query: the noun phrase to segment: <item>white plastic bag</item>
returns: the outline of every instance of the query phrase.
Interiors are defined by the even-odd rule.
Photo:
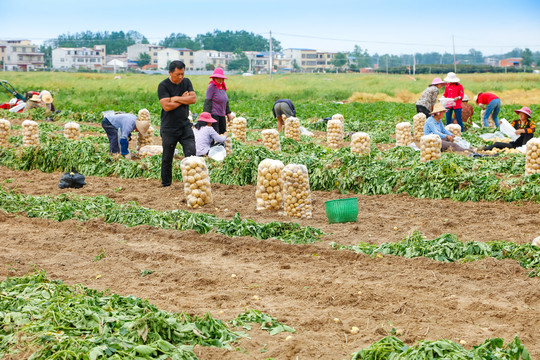
[[[455,143],[459,146],[465,149],[470,149],[470,142],[467,141],[460,137],[455,137],[454,139],[454,143]]]
[[[314,134],[305,128],[306,127],[300,126],[300,131],[301,135],[310,136],[314,136]]]
[[[220,145],[216,145],[216,146],[211,147],[208,153],[208,157],[209,157],[216,161],[222,161],[226,156],[226,150],[224,146]]]
[[[520,136],[515,134],[516,130],[507,120],[503,118],[503,119],[500,120],[500,129],[504,134],[512,139],[512,141],[514,141]]]

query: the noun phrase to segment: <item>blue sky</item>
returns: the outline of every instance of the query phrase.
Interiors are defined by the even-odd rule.
[[[458,53],[466,53],[472,47],[486,55],[506,53],[516,47],[540,51],[540,0],[524,0],[504,1],[500,0],[443,1],[358,0],[354,1],[333,0],[329,1],[295,1],[195,0],[188,1],[96,0],[85,1],[51,0],[44,2],[30,1],[23,4],[14,0],[0,0],[0,39],[17,38],[31,39],[37,44],[61,34],[87,31],[124,31],[135,30],[146,36],[151,43],[156,43],[172,33],[183,33],[193,38],[197,35],[218,30],[244,30],[265,36],[271,31],[274,38],[281,42],[283,48],[310,48],[323,51],[350,51],[357,45],[371,53],[409,54],[415,52],[452,52],[452,36]]]

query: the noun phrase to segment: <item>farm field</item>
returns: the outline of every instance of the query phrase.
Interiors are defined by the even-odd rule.
[[[302,75],[290,77],[294,85],[284,86],[284,91],[295,103],[302,125],[315,134],[298,142],[281,137],[281,154],[262,148],[260,130],[275,126],[269,109],[279,91],[264,86],[267,80],[232,77],[228,81],[232,109],[249,120],[247,142],[233,142],[234,153],[220,163],[208,160],[214,202],[197,209],[187,208],[178,158],[175,162],[173,186],[160,189],[159,170],[160,158],[114,159],[107,154],[108,143],[99,123],[102,111],[150,109],[155,144],[159,144],[159,110],[155,89],[162,76],[129,76],[115,81],[110,74],[4,74],[25,89],[40,88],[55,80],[55,103],[62,112],[46,123],[43,111],[35,110],[29,116],[40,124],[40,146],[23,148],[21,124],[29,115],[4,113],[11,122],[9,148],[0,149],[0,279],[26,276],[42,269],[48,278],[124,296],[132,295],[147,300],[163,311],[210,317],[228,322],[249,309],[259,310],[296,331],[271,334],[254,324],[246,337],[230,343],[230,348],[197,345],[192,349],[198,359],[346,359],[386,337],[393,335],[412,348],[419,342],[447,339],[468,351],[492,338],[502,338],[507,345],[517,336],[533,359],[540,357],[537,333],[540,326],[540,249],[528,245],[540,232],[540,175],[523,176],[525,157],[517,153],[474,159],[462,154],[443,154],[441,160],[421,164],[419,154],[406,147],[395,148],[395,124],[413,119],[414,104],[396,101],[401,89],[417,95],[424,89],[429,77],[419,77],[422,86],[394,75],[386,86],[382,76],[364,77],[326,74],[306,76],[306,83],[315,85],[313,92],[304,89]],[[255,188],[258,162],[267,157],[308,166],[314,217],[310,219],[294,219],[281,214],[255,210]],[[351,155],[347,138],[337,151],[326,148],[325,127],[317,120],[338,113],[345,115],[345,132],[366,131],[372,136],[371,156]],[[477,91],[487,86],[511,93],[539,91],[538,79],[531,74],[512,74],[504,82],[501,75],[464,75],[464,84]],[[395,256],[381,250],[371,255],[354,251],[360,242],[383,248],[391,244],[423,244],[421,240],[438,240],[434,258]],[[357,197],[360,211],[356,223],[328,224],[323,203],[329,199]],[[73,167],[86,175],[87,185],[80,189],[58,189],[60,176]],[[460,242],[505,248],[490,256],[469,254],[460,260],[457,254]],[[362,103],[349,101],[355,92],[377,95],[386,92],[393,102]],[[505,102],[501,116],[512,120],[514,110],[528,104],[535,115],[540,109],[540,98],[530,104]],[[81,123],[82,141],[64,140],[63,125],[69,121]],[[4,359],[26,359],[36,349],[34,342],[17,354],[4,355]],[[490,131],[481,128],[463,136],[475,146],[484,144],[478,135]],[[199,98],[192,111],[201,112],[204,91],[197,91]],[[205,89],[207,77],[194,77],[194,86]],[[129,102],[129,89],[135,82],[140,86]],[[289,79],[279,78],[272,84],[277,86]]]

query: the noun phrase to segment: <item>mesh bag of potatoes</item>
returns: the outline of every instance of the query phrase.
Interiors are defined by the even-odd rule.
[[[309,177],[306,165],[289,164],[282,169],[283,191],[284,209],[286,215],[291,217],[308,218],[312,218],[312,208],[309,181]]]
[[[225,141],[225,147],[226,153],[227,155],[231,155],[233,152],[232,142],[231,138],[227,137]]]
[[[424,128],[426,119],[426,115],[422,113],[417,113],[413,118],[413,122],[414,140],[419,142],[421,138],[424,134]]]
[[[363,155],[370,153],[371,146],[370,141],[370,135],[364,132],[355,132],[351,137],[351,152]]]
[[[240,141],[245,142],[246,140],[246,133],[247,121],[245,118],[241,117],[237,117],[232,120],[232,133],[235,138]]]
[[[65,138],[71,140],[75,140],[75,141],[80,139],[80,125],[77,123],[73,122],[69,122],[64,125],[64,134]]]
[[[154,130],[152,126],[149,126],[147,133],[147,136],[144,136],[140,133],[138,133],[137,138],[137,149],[138,151],[143,147],[150,145],[153,145],[153,136]]]
[[[329,147],[334,149],[339,148],[343,141],[344,133],[344,124],[341,120],[337,119],[327,121],[327,143]]]
[[[461,126],[458,124],[450,124],[445,126],[446,130],[447,130],[452,133],[454,137],[461,137]]]
[[[140,109],[138,112],[138,120],[141,121],[145,121],[150,122],[150,114],[148,110],[146,109]]]
[[[210,181],[208,169],[203,158],[195,156],[191,156],[183,159],[181,162],[181,170],[184,183],[184,191],[186,198],[187,206],[191,208],[197,208],[211,202],[212,198]]]
[[[441,147],[442,143],[441,139],[438,135],[434,134],[429,134],[431,135],[426,135],[422,136],[420,141],[421,161],[426,162],[432,160],[439,159],[441,156]]]
[[[142,156],[147,156],[160,155],[163,153],[163,149],[161,145],[147,145],[140,147],[138,150],[139,155]]]
[[[342,114],[335,114],[333,115],[331,120],[340,120],[344,125],[344,118]]]
[[[540,173],[540,138],[533,138],[527,142],[526,147],[526,158],[525,171],[525,175]]]
[[[276,129],[266,129],[261,132],[263,143],[264,146],[268,149],[272,151],[281,151],[279,133]]]
[[[39,144],[39,135],[38,126],[37,122],[30,120],[26,120],[22,123],[23,141],[23,146],[35,146]]]
[[[0,119],[0,147],[8,147],[9,141],[9,135],[11,123],[8,120],[4,119]]]
[[[408,122],[401,122],[396,125],[396,146],[407,146],[412,142],[411,129],[411,124]]]
[[[236,118],[236,114],[235,112],[231,112],[230,114],[230,118],[229,116],[226,116],[226,129],[230,129],[232,126],[232,120]]]
[[[494,122],[492,114],[490,114],[490,116],[488,118],[488,127],[491,128],[495,128],[495,122]],[[480,118],[481,126],[484,127],[484,120],[483,122],[485,111],[487,110],[481,110],[480,114]]]
[[[278,211],[283,207],[282,190],[282,185],[283,181],[281,177],[281,173],[285,165],[279,160],[265,159],[258,164],[258,173],[256,194],[257,210],[267,210]]]
[[[290,138],[297,141],[300,141],[300,126],[299,119],[295,117],[290,117],[285,120],[285,137]]]

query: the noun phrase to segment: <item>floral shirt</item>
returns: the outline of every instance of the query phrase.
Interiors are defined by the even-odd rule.
[[[424,106],[426,108],[430,111],[432,111],[434,106],[437,101],[437,97],[439,93],[439,89],[435,86],[428,86],[423,92],[420,98],[416,103],[416,105]]]

